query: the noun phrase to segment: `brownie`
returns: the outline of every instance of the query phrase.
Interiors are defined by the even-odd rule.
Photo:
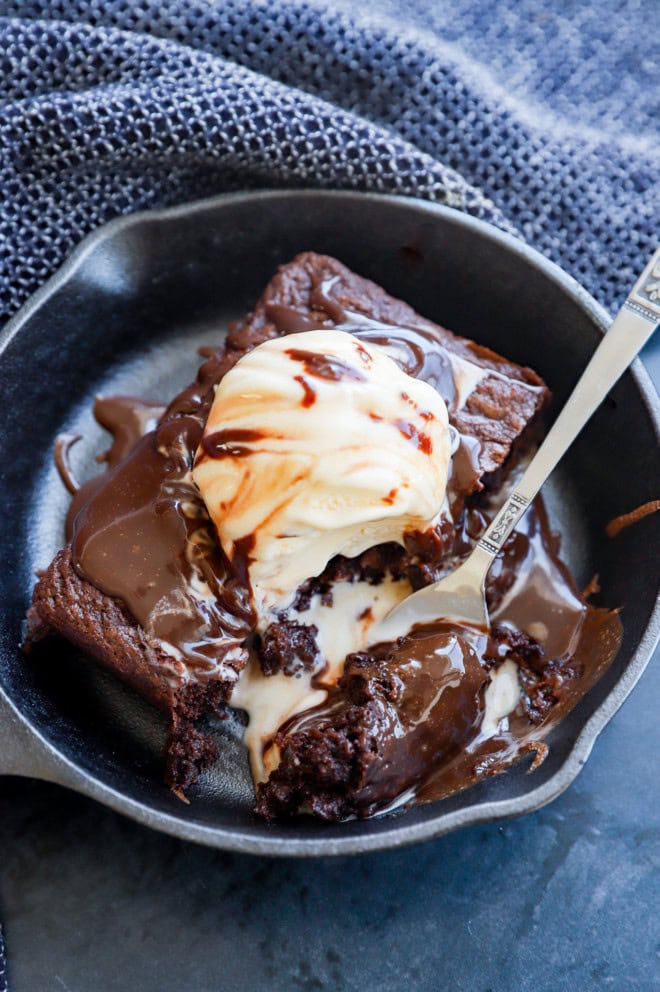
[[[119,598],[108,596],[78,574],[72,562],[71,545],[67,544],[56,556],[46,572],[36,584],[28,617],[32,642],[38,640],[50,630],[58,631],[76,646],[114,673],[161,710],[169,713],[174,709],[176,692],[167,676],[169,659],[164,652],[152,654],[145,641],[141,627]]]
[[[279,269],[248,316],[232,325],[225,342],[201,367],[196,381],[174,398],[154,429],[92,485],[87,501],[79,496],[73,537],[38,580],[29,612],[30,643],[50,633],[64,636],[170,716],[170,736],[166,757],[166,782],[180,795],[217,754],[212,742],[196,725],[205,712],[221,714],[248,656],[241,644],[253,625],[246,576],[237,574],[222,554],[200,498],[188,477],[217,383],[243,354],[269,338],[308,329],[342,325],[377,342],[396,328],[406,328],[410,361],[408,369],[446,392],[451,423],[468,449],[477,453],[461,487],[463,497],[499,476],[532,429],[550,394],[537,374],[422,318],[408,306],[332,258],[307,251]],[[131,534],[118,534],[109,556],[111,582],[98,580],[99,555],[92,554],[95,537],[110,521],[116,499],[134,499],[126,478],[140,481],[143,503],[129,508],[155,534],[165,497],[180,501],[163,518],[170,528],[177,568],[159,561],[160,574],[170,576],[164,598],[184,595],[195,605],[186,542],[193,541],[196,571],[220,605],[194,658],[186,656],[180,645],[191,642],[190,624],[177,642],[163,616],[144,613],[134,589],[123,588],[122,556],[131,553]],[[460,404],[452,391],[446,353],[468,361],[484,372]],[[272,635],[269,647],[272,670],[286,669],[285,646]],[[424,367],[433,348],[438,352],[434,369]],[[205,609],[195,606],[198,625],[207,620]],[[145,556],[136,571],[148,569],[149,561]],[[444,553],[440,543],[432,553]],[[185,503],[187,516],[179,511]]]
[[[461,758],[460,786],[478,777],[476,757],[472,767],[465,767],[465,754],[479,716],[479,690],[485,679],[482,659],[466,650],[462,678],[438,694],[438,668],[446,661],[437,651],[442,648],[442,632],[437,624],[432,630],[422,630],[394,645],[348,656],[342,677],[324,705],[301,720],[301,725],[284,729],[274,738],[282,759],[267,781],[258,786],[258,811],[266,820],[294,814],[305,808],[323,821],[368,817],[384,808],[412,784],[421,781],[434,767],[451,766],[452,759]],[[547,678],[547,661],[538,645],[522,633],[495,625],[483,654],[496,653],[498,662],[514,659],[523,675],[535,687]],[[409,717],[410,698],[422,701],[428,717],[422,721]],[[416,659],[417,678],[411,678],[410,658]]]

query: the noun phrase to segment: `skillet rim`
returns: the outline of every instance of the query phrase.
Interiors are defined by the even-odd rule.
[[[393,849],[441,836],[461,827],[530,813],[550,802],[572,784],[590,754],[598,736],[633,689],[650,660],[660,636],[660,595],[639,643],[622,675],[581,729],[561,766],[546,782],[514,798],[473,804],[448,812],[440,812],[419,824],[405,824],[405,814],[391,817],[389,829],[367,835],[296,837],[274,836],[278,826],[256,821],[254,825],[215,827],[183,820],[131,798],[83,768],[52,744],[22,712],[0,682],[0,744],[9,766],[0,773],[25,775],[64,785],[148,826],[184,839],[227,850],[260,855],[305,857],[356,854],[385,849]],[[339,190],[275,189],[222,194],[185,204],[154,210],[144,210],[116,218],[89,233],[48,281],[38,289],[0,331],[0,361],[10,342],[41,307],[76,274],[86,259],[104,243],[129,227],[175,221],[246,200],[263,201],[285,198],[313,198],[394,203],[468,229],[531,264],[554,283],[581,308],[602,334],[609,327],[610,316],[571,275],[517,238],[459,210],[413,197]],[[660,440],[660,403],[650,378],[639,358],[628,368],[656,434]]]

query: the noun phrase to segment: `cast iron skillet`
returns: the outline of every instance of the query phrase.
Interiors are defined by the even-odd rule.
[[[62,542],[62,523],[69,500],[53,466],[52,449],[56,433],[67,429],[84,435],[72,459],[81,477],[94,471],[94,456],[105,443],[90,414],[94,393],[104,391],[167,399],[195,375],[198,345],[218,343],[227,320],[248,310],[277,266],[305,248],[330,253],[412,304],[421,313],[542,373],[561,405],[609,321],[606,313],[568,276],[522,243],[456,211],[410,199],[348,193],[278,191],[225,196],[183,207],[118,219],[88,237],[54,278],[22,309],[0,337],[0,369],[4,414],[0,432],[5,547],[0,582],[4,610],[0,630],[0,772],[50,780],[82,792],[143,823],[181,837],[227,849],[281,855],[345,854],[398,846],[439,835],[467,824],[529,812],[550,801],[573,781],[599,733],[633,687],[651,655],[660,624],[656,604],[660,519],[650,518],[610,541],[602,531],[608,519],[658,495],[660,479],[657,445],[660,424],[659,403],[639,363],[622,379],[562,464],[549,487],[552,515],[564,534],[564,553],[582,584],[599,571],[603,604],[622,606],[625,635],[619,657],[601,682],[550,736],[551,755],[537,772],[527,776],[528,761],[449,800],[385,818],[327,826],[310,819],[270,826],[253,817],[251,786],[238,717],[217,728],[223,739],[220,760],[193,792],[190,807],[175,799],[161,783],[159,754],[164,735],[164,721],[151,707],[64,643],[49,642],[27,659],[19,649],[22,621],[37,567],[45,565]]]

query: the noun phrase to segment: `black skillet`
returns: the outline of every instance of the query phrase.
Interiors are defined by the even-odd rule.
[[[84,435],[72,458],[81,478],[95,471],[94,456],[106,443],[90,412],[95,392],[120,392],[165,400],[195,375],[197,346],[217,343],[228,320],[247,311],[277,267],[305,248],[330,253],[437,321],[539,371],[553,389],[557,406],[562,405],[608,322],[607,314],[566,274],[520,242],[456,211],[414,200],[363,194],[284,191],[223,196],[188,206],[119,219],[89,236],[64,266],[5,329],[0,339],[0,371],[4,417],[0,430],[4,541],[0,589],[4,606],[0,629],[0,773],[34,776],[73,788],[159,830],[222,848],[265,854],[297,855],[344,854],[398,846],[439,835],[471,823],[529,812],[552,800],[573,781],[599,733],[633,687],[651,655],[660,625],[657,603],[660,518],[649,518],[610,541],[603,532],[608,520],[660,494],[660,404],[639,362],[625,375],[578,440],[546,489],[553,516],[564,536],[564,554],[582,584],[599,572],[602,604],[623,607],[624,639],[620,654],[604,678],[551,735],[549,759],[531,776],[528,762],[447,800],[388,817],[328,826],[308,819],[268,826],[251,814],[252,792],[238,717],[217,728],[222,738],[221,758],[183,805],[160,782],[160,754],[165,724],[152,708],[63,642],[50,642],[27,659],[20,650],[21,624],[37,568],[46,564],[60,545],[68,497],[54,469],[52,450],[56,433],[70,430]]]

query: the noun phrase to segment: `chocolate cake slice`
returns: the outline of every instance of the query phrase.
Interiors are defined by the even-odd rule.
[[[550,396],[537,374],[426,320],[375,284],[358,276],[334,259],[307,251],[280,268],[249,315],[231,327],[225,343],[202,365],[196,381],[174,398],[154,428],[109,460],[108,470],[77,495],[71,539],[37,582],[29,614],[30,642],[52,632],[66,637],[169,715],[172,727],[166,757],[166,782],[181,795],[216,755],[215,744],[195,725],[206,712],[222,714],[248,657],[244,641],[256,624],[247,579],[238,562],[226,559],[190,473],[217,382],[245,353],[271,337],[317,328],[339,327],[384,348],[404,370],[431,383],[446,400],[456,441],[450,490],[456,522],[467,497],[486,486],[494,486],[532,430]],[[448,546],[440,540],[426,550],[427,556],[444,557]]]

